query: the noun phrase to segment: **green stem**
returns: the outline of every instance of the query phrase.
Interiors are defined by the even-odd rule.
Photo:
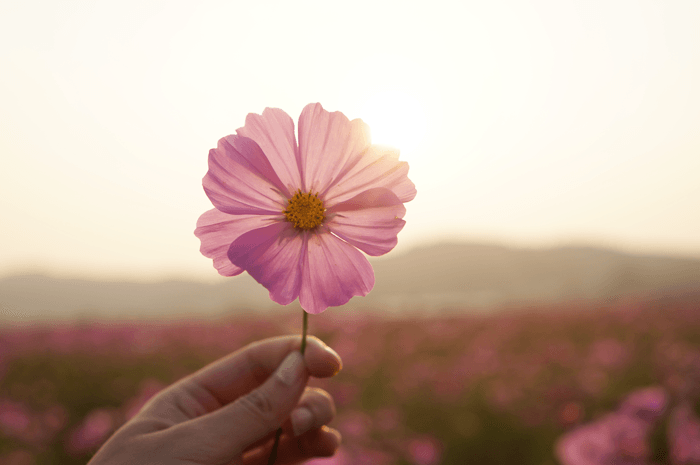
[[[304,355],[306,346],[306,340],[308,325],[308,313],[305,311],[303,311],[303,329],[301,345],[300,351],[302,355]]]
[[[277,455],[277,451],[279,443],[280,437],[283,431],[281,427],[277,430],[275,437],[275,441],[269,457],[268,464],[269,465],[273,465],[275,462]]]
[[[284,430],[280,427],[277,431],[275,436],[275,440],[269,457],[268,465],[274,465],[277,456],[277,452],[281,435]],[[301,345],[300,350],[301,354],[304,355],[306,346],[307,333],[308,327],[308,313],[302,309],[303,313],[303,328]]]

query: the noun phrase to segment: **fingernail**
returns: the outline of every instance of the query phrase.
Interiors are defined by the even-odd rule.
[[[300,407],[291,412],[291,420],[294,436],[298,436],[308,431],[313,425],[313,415],[310,410],[304,407]]]
[[[336,448],[340,446],[342,442],[342,437],[341,433],[337,430],[330,428],[328,428],[328,430],[331,434],[332,433],[336,440]]]
[[[296,351],[289,354],[280,365],[275,373],[275,374],[285,385],[290,386],[299,380],[300,380],[303,375],[304,369],[304,361],[300,352]]]
[[[324,349],[334,357],[336,358],[339,364],[339,366],[336,372],[336,373],[340,371],[343,367],[342,360],[339,354],[330,347],[324,344]]]

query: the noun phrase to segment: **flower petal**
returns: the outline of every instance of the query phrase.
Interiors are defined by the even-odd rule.
[[[246,232],[266,226],[275,219],[268,216],[258,215],[230,215],[213,208],[201,215],[198,220],[195,234],[201,241],[200,251],[205,256],[213,259],[214,266],[222,276],[235,276],[241,273],[244,269],[231,263],[227,255],[231,243]]]
[[[342,172],[336,181],[324,195],[327,208],[351,198],[368,189],[379,187],[389,188],[402,202],[407,202],[413,199],[417,193],[414,185],[407,176],[409,167],[407,163],[399,161],[399,153],[397,149],[375,145],[372,145],[355,164]]]
[[[338,306],[346,303],[354,296],[366,296],[374,286],[374,275],[372,267],[366,257],[356,248],[336,237],[326,230],[318,230],[314,232],[307,232],[308,241],[302,269],[303,274],[299,298],[301,307],[309,313],[316,314],[323,312],[328,306]]]
[[[282,191],[284,188],[269,162],[260,148],[253,140],[235,135],[230,135],[219,140],[217,148],[209,151],[209,169],[203,180],[204,191],[217,209],[230,214],[274,214],[281,215],[286,205],[286,198]]]
[[[266,227],[254,230],[242,235],[231,244],[228,250],[228,257],[233,264],[245,270],[258,282],[268,289],[270,297],[273,301],[283,305],[289,304],[298,297],[301,284],[301,274],[302,258],[306,250],[306,242],[302,234],[297,233],[289,222],[278,222]]]
[[[288,199],[292,193],[301,187],[301,180],[294,124],[292,118],[281,109],[273,108],[266,108],[261,115],[251,113],[247,115],[245,125],[237,130],[237,134],[254,140],[266,155],[286,190],[285,194]]]
[[[331,186],[339,174],[355,165],[371,144],[369,129],[367,125],[359,119],[351,121],[341,112],[327,112],[320,103],[306,105],[299,118],[299,149],[300,165],[302,176],[302,187],[304,191],[323,192]]]
[[[375,256],[385,254],[395,247],[397,243],[397,235],[404,226],[406,222],[402,219],[405,214],[406,210],[402,202],[393,192],[386,188],[373,188],[360,194],[327,210],[326,215],[329,219],[326,223],[330,231],[342,239],[360,249],[369,255]]]

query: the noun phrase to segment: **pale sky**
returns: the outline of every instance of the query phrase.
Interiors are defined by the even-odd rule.
[[[212,206],[201,188],[209,148],[244,124],[246,113],[261,113],[266,106],[283,108],[296,121],[304,105],[313,102],[369,123],[375,142],[398,146],[419,192],[410,204],[396,254],[421,244],[450,240],[481,241],[525,247],[552,246],[571,243],[608,246],[628,251],[700,257],[700,2],[695,0],[622,1],[618,0],[486,1],[228,1],[79,0],[0,0],[0,277],[17,272],[38,271],[59,275],[141,279],[177,276],[205,280],[218,277],[210,261],[199,254],[199,241],[193,234],[197,217]]]

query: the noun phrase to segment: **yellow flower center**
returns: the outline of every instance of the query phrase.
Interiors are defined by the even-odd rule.
[[[289,199],[287,207],[284,211],[285,216],[288,221],[294,224],[295,228],[305,230],[313,229],[320,225],[325,219],[325,209],[322,201],[318,198],[318,194],[306,193],[302,193],[300,189]]]

